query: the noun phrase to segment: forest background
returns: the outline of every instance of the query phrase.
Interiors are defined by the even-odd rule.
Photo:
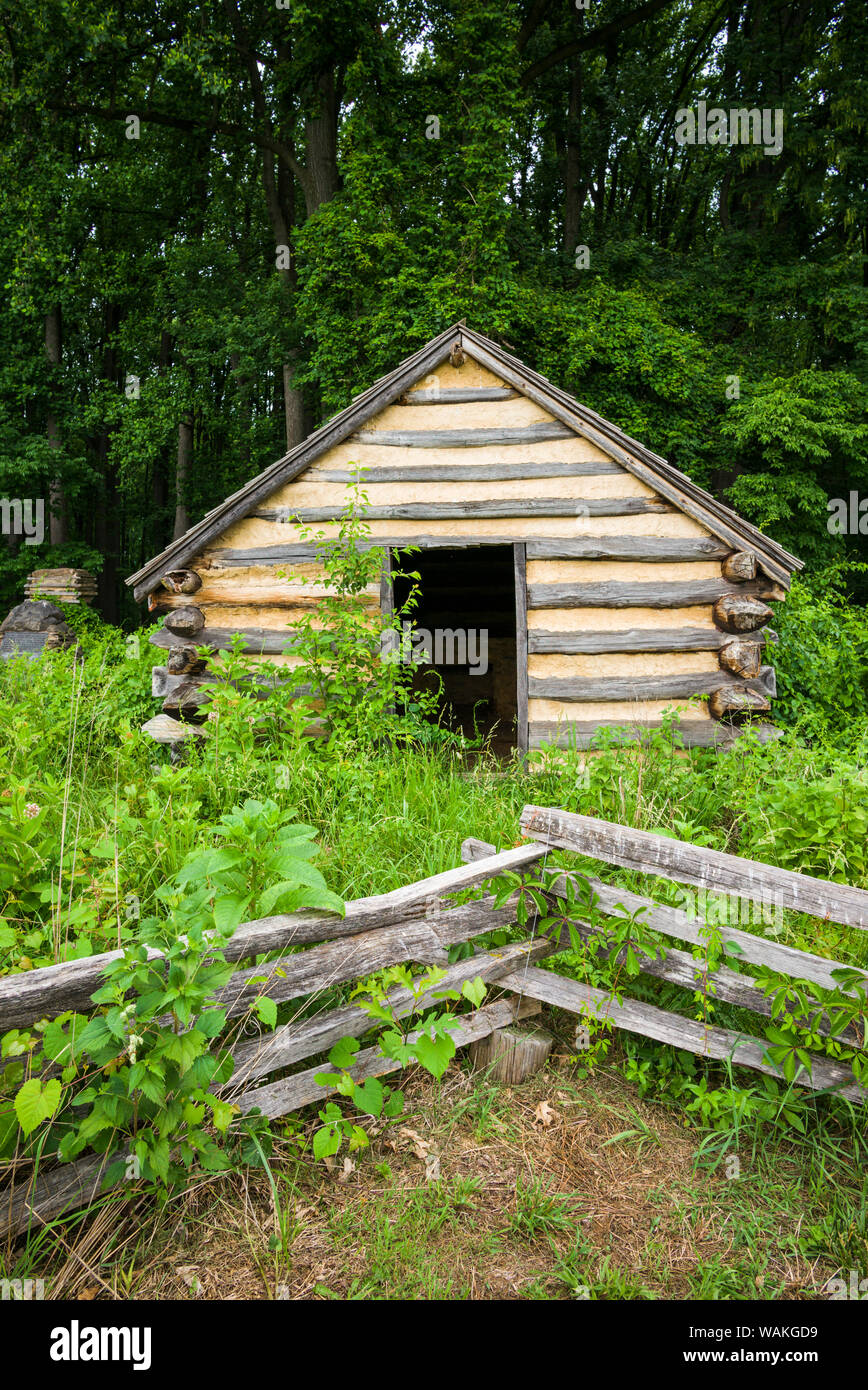
[[[829,499],[868,496],[868,147],[868,13],[858,0],[646,0],[531,0],[509,6],[492,0],[228,0],[196,6],[135,0],[0,0],[0,277],[0,497],[45,501],[45,542],[34,547],[10,525],[0,541],[0,599],[6,608],[21,598],[24,575],[38,567],[81,564],[98,572],[100,613],[129,627],[139,620],[123,578],[433,335],[461,317],[652,448],[806,559],[815,594],[866,600],[862,571],[839,566],[865,554],[865,537],[829,533]],[[678,143],[679,119],[705,105],[783,113],[781,152],[748,143]]]

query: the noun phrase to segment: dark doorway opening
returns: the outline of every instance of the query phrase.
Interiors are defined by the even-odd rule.
[[[496,752],[507,752],[516,745],[517,668],[514,548],[510,544],[459,548],[431,548],[412,554],[393,552],[391,562],[396,610],[407,600],[411,582],[401,576],[401,570],[419,572],[420,598],[410,617],[415,651],[424,650],[430,659],[415,670],[414,689],[437,689],[437,677],[441,678],[440,719],[444,726],[469,736],[484,735]]]

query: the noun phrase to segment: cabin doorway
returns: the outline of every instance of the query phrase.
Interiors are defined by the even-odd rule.
[[[440,679],[439,718],[443,726],[471,737],[483,736],[495,752],[507,754],[516,746],[517,708],[517,662],[515,561],[512,545],[422,549],[415,553],[391,551],[391,569],[395,610],[405,604],[412,584],[401,572],[418,571],[420,595],[411,616],[413,635],[405,628],[405,650],[410,644],[427,658],[414,673],[414,689],[436,690]]]

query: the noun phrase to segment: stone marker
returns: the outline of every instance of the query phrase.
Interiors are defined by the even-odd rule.
[[[32,600],[28,599],[14,607],[0,625],[0,657],[5,659],[22,653],[32,660],[36,658],[46,649],[61,649],[71,646],[75,640],[74,630],[65,622],[62,611],[55,605],[46,600]]]

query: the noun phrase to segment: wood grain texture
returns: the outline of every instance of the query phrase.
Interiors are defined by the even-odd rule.
[[[575,517],[583,520],[596,517],[630,516],[670,512],[669,504],[638,497],[577,499],[557,497],[553,498],[526,498],[380,504],[374,503],[359,509],[365,520],[437,520],[522,518]],[[263,508],[250,513],[256,520],[283,523],[311,524],[341,520],[341,507]],[[725,591],[724,585],[717,592]]]
[[[527,805],[521,815],[521,832],[547,844],[634,870],[762,902],[775,893],[784,907],[861,929],[868,928],[868,891],[830,882],[703,847],[573,813]]]
[[[750,1011],[770,1020],[772,1016],[772,1001],[753,977],[722,966],[710,971],[704,954],[697,957],[677,948],[659,948],[653,957],[635,947],[641,973],[688,990],[692,993],[700,992],[716,1002],[724,1002]],[[791,1006],[787,1011],[800,1027],[838,1040],[848,1046],[862,1047],[863,1041],[862,1030],[849,1023],[842,1032],[834,1028],[829,1016],[821,1006],[809,1007],[807,1014],[800,1014]],[[597,961],[608,961],[610,966],[623,965],[627,955],[627,947],[618,948],[611,938],[607,938],[604,930],[572,918],[570,924],[574,932],[586,942]]]
[[[413,545],[424,549],[439,548],[467,548],[479,545],[512,545],[521,539],[517,534],[466,537],[418,535],[406,532],[401,535],[391,534],[387,536],[366,538],[358,543],[360,550],[376,547],[399,551]],[[254,566],[273,567],[302,561],[311,557],[315,548],[303,545],[288,544],[249,548],[221,549],[213,552],[216,561],[227,568]]]
[[[591,722],[597,726],[622,723],[645,725],[652,721],[668,719],[674,712],[683,720],[712,723],[704,702],[694,697],[690,700],[672,699],[640,702],[634,701],[606,701],[576,704],[547,699],[534,699],[529,702],[529,716],[531,723],[582,720]]]
[[[632,607],[668,608],[704,604],[713,604],[724,597],[728,599],[737,591],[724,579],[703,579],[695,581],[681,581],[653,583],[638,583],[610,581],[603,583],[533,583],[529,585],[529,607],[534,608],[587,607]],[[777,597],[771,590],[775,587],[762,580],[751,584],[739,585],[738,595],[752,591],[759,597]],[[770,619],[773,612],[760,603],[757,608],[763,609]]]
[[[12,1238],[30,1231],[37,1232],[49,1221],[66,1212],[89,1206],[102,1191],[105,1171],[116,1155],[97,1155],[66,1164],[48,1172],[41,1172],[29,1181],[6,1189],[0,1195],[0,1235]]]
[[[731,634],[744,634],[761,628],[771,620],[773,613],[760,599],[769,596],[759,591],[755,591],[756,596],[751,596],[751,586],[747,583],[741,586],[741,591],[732,591],[720,597],[715,601],[712,613],[713,619],[718,627]]]
[[[516,390],[506,387],[478,387],[462,387],[426,388],[410,390],[401,399],[399,404],[406,405],[441,404],[455,404],[500,401],[516,399],[521,395]]]
[[[775,1066],[765,1061],[767,1044],[760,1040],[688,1019],[646,1003],[625,997],[621,1002],[602,991],[584,983],[570,980],[537,967],[530,967],[513,976],[507,976],[500,982],[520,994],[589,1018],[607,1022],[612,1026],[703,1056],[719,1060],[730,1059],[734,1062],[779,1078],[782,1074]],[[801,1070],[795,1083],[816,1090],[831,1090],[861,1104],[867,1097],[857,1083],[849,1066],[812,1056],[811,1075]]]
[[[754,580],[757,572],[757,557],[753,552],[745,551],[731,553],[723,562],[722,571],[724,578],[733,582],[741,582]]]
[[[545,1065],[554,1041],[553,1034],[543,1029],[512,1025],[502,1029],[495,1030],[470,1046],[470,1059],[475,1070],[487,1070],[490,1080],[500,1085],[512,1086],[520,1084],[535,1074]]]
[[[274,630],[280,628],[287,632],[301,615],[315,613],[326,593],[311,586],[304,594],[287,588],[271,591],[253,590],[242,584],[234,592],[228,588],[210,602],[201,604],[206,616],[206,628],[221,630],[235,630],[235,623],[241,628]],[[378,600],[378,588],[373,586],[361,591],[358,596],[360,603],[375,610]],[[198,632],[188,636],[177,634],[177,641],[198,642]]]
[[[506,446],[525,445],[552,440],[575,438],[575,431],[557,421],[552,420],[524,426],[445,430],[364,430],[353,437],[360,443],[370,445],[418,448],[470,448],[488,445]]]
[[[746,679],[753,679],[759,674],[762,654],[762,647],[759,641],[743,638],[728,641],[720,648],[719,659],[722,668]]]
[[[425,915],[439,927],[438,902],[444,896],[476,885],[506,869],[514,871],[530,866],[544,856],[545,851],[534,843],[503,852],[492,865],[464,865],[382,894],[347,902],[344,917],[326,911],[279,914],[239,925],[225,948],[225,957],[232,961],[314,942],[332,940],[414,920]],[[0,1032],[69,1010],[87,1011],[93,991],[101,985],[104,968],[122,954],[115,951],[0,978]],[[163,954],[154,950],[153,959]]]
[[[532,720],[529,725],[529,746],[536,750],[548,745],[560,748],[575,747],[580,750],[603,746],[607,742],[622,740],[629,743],[638,742],[648,738],[651,732],[665,727],[661,719],[640,720],[635,717],[621,720],[611,719],[586,721],[566,719],[560,721]],[[685,748],[728,747],[749,731],[748,726],[736,727],[712,720],[691,720],[683,715],[678,725],[678,737]],[[749,730],[762,744],[780,737],[780,731],[769,724],[750,724]],[[613,731],[603,738],[602,729]]]
[[[719,932],[723,945],[731,944],[738,949],[738,961],[763,966],[796,979],[809,980],[828,989],[838,988],[832,972],[846,967],[836,960],[822,957],[781,944],[772,938],[758,935],[724,921],[714,926],[713,931]],[[588,877],[587,881],[595,896],[597,910],[609,916],[623,919],[624,913],[638,913],[643,926],[697,947],[706,945],[708,931],[701,916],[681,909],[661,905],[648,898],[617,885],[606,883],[594,877]],[[556,880],[551,887],[556,896],[563,892],[562,881]],[[774,916],[774,904],[766,904],[770,914]]]
[[[566,878],[584,880],[593,892],[595,910],[620,919],[626,914],[638,914],[643,926],[670,937],[701,947],[706,944],[708,929],[698,914],[664,905],[616,884],[606,883],[595,877],[570,873],[553,880],[549,890],[553,896],[563,898]],[[839,988],[832,972],[848,967],[838,960],[818,956],[780,943],[772,938],[753,934],[723,921],[714,925],[724,947],[730,944],[737,948],[739,962],[761,965],[795,979],[809,980],[828,989]],[[469,836],[461,843],[460,852],[463,863],[482,863],[498,853],[494,844]],[[868,971],[862,971],[863,978],[868,982]]]
[[[636,947],[635,952],[642,973],[689,990],[701,992],[717,1001],[727,1003],[756,1012],[767,1018],[771,1018],[771,1001],[757,985],[754,979],[723,966],[713,971],[705,969],[703,960],[677,948],[660,948],[656,955],[650,956]],[[618,948],[604,931],[583,921],[570,918],[571,925],[577,935],[589,945],[591,953],[597,962],[608,962],[610,967],[624,964],[628,948]]]
[[[663,580],[668,584],[680,582],[720,581],[720,567],[718,561],[690,560],[670,563],[662,570],[659,564],[637,561],[594,559],[532,561],[528,563],[528,584],[592,584],[615,583],[646,584],[658,587]],[[710,610],[703,614],[710,620],[702,625],[712,626]],[[664,618],[657,620],[662,626]]]
[[[462,842],[460,848],[460,856],[463,863],[470,863],[489,858],[497,853],[495,845],[476,837],[467,837]]]
[[[717,721],[747,714],[766,712],[770,707],[766,692],[744,683],[717,687],[710,696],[708,702],[708,713]]]
[[[406,521],[399,526],[383,521],[370,521],[370,534],[363,546],[389,546],[395,549],[417,544],[424,547],[497,545],[562,537],[572,540],[579,532],[577,518],[523,517],[512,522],[478,519],[423,522]],[[202,561],[226,571],[238,567],[266,568],[276,563],[282,566],[306,540],[301,527],[282,522],[278,531],[274,524],[247,518],[222,536],[221,545],[209,551]],[[599,518],[581,526],[581,534],[597,537],[644,535],[662,538],[696,537],[698,530],[693,520],[674,510],[653,515]],[[338,523],[323,524],[324,544],[338,539]]]
[[[551,678],[529,677],[529,699],[548,698],[571,702],[658,700],[673,698],[688,698],[694,695],[705,695],[725,689],[729,692],[743,689],[743,683],[729,672],[718,670],[695,675],[685,674],[647,677],[635,676],[620,678]],[[766,687],[756,683],[755,693],[765,699]]]
[[[202,586],[201,576],[195,571],[188,569],[179,569],[163,575],[160,582],[163,588],[172,593],[189,595],[197,592]]]
[[[318,1084],[316,1077],[333,1069],[327,1066],[317,1065],[308,1070],[269,1084],[246,1091],[237,1101],[243,1113],[257,1107],[267,1118],[277,1118],[314,1102],[318,1102],[335,1093],[335,1088]],[[538,1008],[531,999],[522,1000],[506,998],[462,1017],[461,1024],[451,1033],[457,1047],[465,1046],[497,1028],[502,1028],[519,1019],[534,1015]],[[401,1070],[400,1063],[384,1057],[378,1045],[359,1052],[356,1064],[349,1073],[357,1082],[372,1076],[386,1075]],[[408,1035],[411,1042],[419,1037],[419,1029]]]
[[[376,382],[353,401],[349,407],[327,422],[304,441],[206,515],[201,521],[126,581],[133,589],[134,596],[138,602],[155,587],[162,573],[184,566],[214,538],[250,512],[251,508],[300,474],[329,448],[347,439],[374,414],[398,399],[422,377],[446,361],[455,335],[452,330],[447,330],[410,357],[394,372]]]
[[[699,675],[712,672],[717,674],[720,668],[714,651],[682,652],[663,651],[656,652],[593,654],[570,654],[536,653],[529,657],[529,673],[532,678],[593,679],[644,679],[682,675]]]
[[[179,721],[166,714],[160,714],[141,725],[141,732],[159,744],[166,745],[179,744],[194,738],[206,737],[204,731],[195,725]]]
[[[545,423],[553,424],[553,417],[519,392],[506,401],[457,402],[442,399],[414,402],[409,409],[406,399],[396,402],[370,420],[361,433],[377,432],[415,435],[419,432],[473,432],[480,430],[524,428]],[[350,446],[365,450],[370,447],[354,439]],[[577,442],[574,435],[569,443]]]
[[[166,666],[167,673],[174,676],[185,674],[197,674],[203,672],[206,668],[206,660],[197,655],[196,646],[180,645],[172,644],[169,648]]]
[[[279,1004],[327,990],[403,962],[446,965],[448,947],[465,942],[480,934],[509,927],[515,919],[515,905],[494,909],[490,899],[485,898],[403,922],[397,925],[321,943],[308,950],[237,971],[214,998],[231,1018],[249,1012],[255,999],[265,994]]]
[[[380,582],[380,598],[379,603],[380,611],[384,618],[391,618],[394,611],[394,594],[392,578],[392,558],[390,552],[386,550],[383,560]]]
[[[536,462],[493,464],[437,464],[406,466],[371,466],[361,473],[345,469],[321,468],[310,477],[331,482],[350,483],[360,476],[364,484],[373,484],[393,482],[449,482],[527,480],[562,477],[590,477],[623,474],[619,465],[600,461],[587,461],[574,463]]]
[[[205,625],[205,616],[199,607],[190,605],[184,602],[178,607],[173,606],[171,612],[166,615],[165,626],[176,636],[195,638],[195,634]],[[172,604],[173,600],[167,596],[165,603]]]
[[[167,570],[184,565],[217,535],[224,534],[242,517],[328,451],[343,445],[374,418],[444,362],[458,341],[475,366],[492,371],[500,384],[511,387],[568,430],[573,440],[586,439],[605,457],[622,463],[627,471],[657,494],[665,496],[686,516],[731,545],[732,550],[756,549],[764,569],[784,584],[799,562],[697,486],[689,478],[564,393],[487,340],[460,325],[440,335],[355,400],[307,440],[222,504],[130,579],[137,597],[147,593]]]
[[[189,650],[195,652],[196,647],[208,647],[211,652],[230,649],[233,638],[237,635],[243,638],[242,650],[257,654],[279,654],[293,649],[296,640],[288,629],[279,630],[256,628],[241,629],[219,628],[207,626],[195,635]],[[149,642],[159,648],[176,650],[178,646],[178,636],[160,628],[149,637]]]
[[[751,526],[692,482],[688,477],[594,412],[585,407],[513,358],[509,358],[474,332],[466,332],[464,339],[468,353],[481,365],[498,373],[502,380],[520,390],[530,399],[569,425],[576,432],[622,464],[638,478],[736,550],[755,548],[767,573],[786,586],[792,569],[801,567],[801,562],[774,543],[763,537]]]
[[[363,444],[357,440],[348,441],[322,455],[303,477],[276,489],[271,495],[275,502],[289,502],[297,486],[310,484],[326,469],[356,470],[360,468],[374,470],[381,466],[400,467],[522,464],[526,462],[572,464],[595,462],[617,468],[619,476],[646,490],[636,479],[604,453],[577,436],[556,442],[544,441],[509,450],[497,444],[479,446],[471,450],[459,447],[425,450],[408,447]],[[435,416],[436,424],[430,427],[440,429],[446,414],[438,405],[426,409],[402,410],[403,421],[396,428],[428,428],[430,419],[423,424],[423,417]],[[491,417],[486,423],[515,425],[533,422],[500,420],[499,414],[503,407],[490,407]],[[697,527],[693,534],[704,533]]]
[[[528,636],[528,651],[533,654],[600,654],[624,652],[678,652],[726,649],[732,641],[731,637],[717,630],[695,627],[682,628],[628,629],[609,631],[565,631],[530,629]],[[751,642],[757,653],[757,672],[760,664],[764,641],[777,642],[777,634],[767,628]]]
[[[122,1155],[117,1153],[81,1159],[40,1176],[30,1184],[8,1189],[0,1199],[0,1235],[13,1237],[31,1228],[37,1230],[46,1222],[64,1213],[89,1205],[102,1189],[104,1172],[110,1161]],[[258,1107],[268,1118],[276,1118],[334,1093],[334,1088],[318,1085],[317,1076],[332,1069],[321,1064],[269,1085],[249,1089],[237,1100],[242,1113]],[[540,1006],[532,999],[520,1000],[510,997],[485,1006],[463,1017],[452,1034],[457,1047],[472,1043],[491,1031],[538,1012]],[[400,1064],[385,1058],[377,1045],[357,1053],[357,1063],[350,1073],[356,1080],[400,1070]],[[413,1041],[420,1034],[417,1029],[409,1038]]]
[[[528,540],[528,560],[618,560],[659,563],[721,559],[729,553],[726,545],[712,537],[677,537],[613,536],[604,538],[596,537],[585,537],[574,539]]]
[[[300,1020],[287,1023],[274,1031],[240,1043],[233,1051],[235,1066],[231,1080],[222,1089],[223,1094],[236,1092],[260,1077],[313,1055],[326,1052],[343,1036],[359,1037],[372,1029],[370,1013],[356,1005],[350,1004]],[[493,951],[480,951],[448,968],[439,983],[419,999],[423,1007],[435,1006],[437,992],[460,988],[464,983],[479,977],[489,984],[526,963],[531,963],[550,954],[554,947],[542,937],[531,941],[510,944]],[[415,997],[409,989],[396,987],[387,992],[387,1006],[396,1017],[407,1017],[416,1007]]]

